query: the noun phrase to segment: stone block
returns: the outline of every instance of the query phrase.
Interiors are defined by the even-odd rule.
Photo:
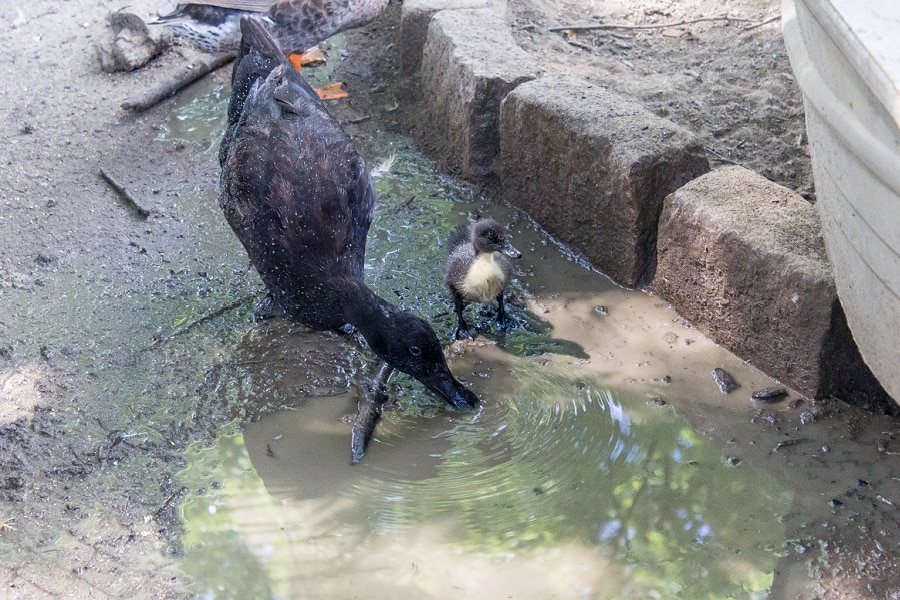
[[[524,82],[534,79],[537,74],[527,53],[516,44],[503,19],[492,9],[442,10],[432,18],[423,52],[420,80],[424,90],[421,133],[427,146],[435,152],[443,165],[469,179],[480,179],[489,173],[500,146],[498,126],[500,103],[509,91]]]
[[[575,77],[545,77],[517,87],[501,105],[501,150],[498,168],[503,199],[525,210],[556,238],[585,256],[598,269],[626,287],[641,286],[652,274],[656,253],[656,226],[665,196],[692,179],[710,170],[702,144],[692,133],[648,112],[639,104]]]
[[[764,372],[810,397],[822,398],[833,394],[857,404],[891,402],[859,356],[840,306],[814,206],[795,193],[742,167],[725,167],[694,180],[667,197],[659,222],[657,269],[650,290],[672,303],[675,310],[714,340]]]
[[[487,8],[495,10],[500,17],[505,18],[507,11],[507,0],[404,0],[401,10],[400,26],[401,32],[401,72],[405,74],[412,74],[417,73],[421,65],[422,55],[431,19],[438,11],[449,10]]]

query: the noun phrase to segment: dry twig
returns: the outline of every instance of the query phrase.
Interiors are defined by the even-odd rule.
[[[101,167],[99,170],[99,174],[107,183],[119,196],[137,215],[143,219],[147,219],[151,212],[143,207],[124,186],[119,183]]]
[[[216,70],[234,59],[233,55],[214,55],[207,59],[197,61],[183,67],[177,71],[166,80],[134,98],[125,101],[121,106],[124,110],[135,112],[144,111],[176,93],[187,86],[211,72]]]
[[[743,31],[747,31],[761,27],[768,24],[772,23],[781,19],[781,15],[777,15],[758,23],[747,25],[742,28]]]
[[[567,31],[571,30],[578,31],[603,30],[609,29],[638,30],[667,29],[703,22],[722,21],[752,23],[756,26],[761,25],[749,19],[726,16],[720,16],[716,17],[705,17],[671,23],[659,24],[636,25],[630,24],[600,24],[582,25],[560,26],[551,28],[547,31],[554,32]]]

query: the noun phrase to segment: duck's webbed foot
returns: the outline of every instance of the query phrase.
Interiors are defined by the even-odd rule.
[[[255,305],[252,317],[254,322],[258,322],[273,318],[286,317],[286,312],[270,292],[267,292],[265,296]]]
[[[504,302],[503,294],[502,292],[497,296],[498,307],[497,318],[498,330],[504,333],[516,329],[518,326],[518,322],[506,313]]]
[[[359,386],[358,413],[353,425],[351,435],[351,464],[356,464],[363,458],[373,435],[375,427],[382,414],[383,406],[388,399],[387,392],[387,382],[394,369],[384,362],[374,378],[364,378]]]

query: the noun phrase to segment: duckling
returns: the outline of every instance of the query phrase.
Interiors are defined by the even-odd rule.
[[[513,321],[506,316],[504,305],[504,290],[512,272],[511,258],[519,258],[522,254],[510,244],[506,230],[494,219],[484,218],[469,226],[458,226],[451,231],[448,243],[448,253],[444,280],[453,298],[458,324],[455,334],[456,339],[466,338],[474,339],[462,314],[467,302],[489,302],[496,298],[498,304],[497,321],[501,330],[505,330],[514,325]]]
[[[178,4],[173,12],[159,17],[150,24],[163,24],[168,26],[176,36],[182,37],[204,52],[235,54],[240,46],[241,32],[239,24],[242,18],[253,18],[264,24],[275,38],[284,52],[289,54],[302,52],[335,34],[345,30],[365,25],[380,15],[388,4],[388,0],[194,0],[187,3]]]
[[[449,370],[439,340],[430,325],[416,315],[401,310],[372,291],[364,281],[365,245],[376,199],[369,169],[350,139],[301,75],[290,66],[268,29],[255,19],[243,19],[240,25],[243,37],[234,70],[227,128],[220,151],[221,172],[219,205],[271,295],[289,317],[317,330],[334,330],[348,324],[360,332],[373,352],[389,366],[378,375],[383,384],[394,368],[410,375],[453,407],[464,410],[477,406],[478,397],[459,382]]]

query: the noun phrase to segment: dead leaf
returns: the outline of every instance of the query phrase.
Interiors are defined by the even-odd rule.
[[[348,96],[347,92],[343,89],[343,82],[335,82],[315,89],[321,100],[331,100],[347,98]]]
[[[301,64],[305,65],[317,63],[325,63],[327,59],[323,50],[318,46],[314,46],[301,54]]]
[[[286,56],[287,57],[292,66],[299,72],[302,73],[302,55],[293,53]]]

